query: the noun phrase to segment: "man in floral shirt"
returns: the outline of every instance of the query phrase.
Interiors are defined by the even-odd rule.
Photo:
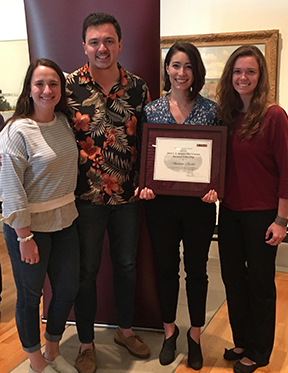
[[[76,367],[80,373],[93,373],[96,369],[96,358],[94,342],[94,330],[93,326],[97,309],[96,280],[101,260],[102,247],[104,232],[108,230],[113,271],[114,294],[118,327],[113,341],[127,348],[132,355],[143,358],[149,357],[150,349],[131,329],[134,310],[134,300],[136,273],[135,262],[138,238],[140,203],[134,192],[138,185],[139,173],[139,158],[141,135],[141,120],[143,107],[150,99],[149,91],[145,82],[122,68],[116,60],[122,47],[121,30],[119,24],[113,16],[103,13],[92,13],[84,19],[82,36],[84,50],[89,62],[83,67],[74,72],[67,77],[67,91],[69,102],[75,113],[73,121],[80,153],[78,186],[76,192],[79,213],[78,226],[81,249],[81,264],[80,289],[74,305],[78,334],[81,345],[76,361]]]

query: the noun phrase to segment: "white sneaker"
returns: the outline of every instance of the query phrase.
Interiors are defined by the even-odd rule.
[[[53,370],[57,371],[59,373],[77,373],[79,372],[60,355],[58,355],[55,359],[54,361],[47,360],[45,357],[44,355],[44,357],[49,366],[53,368]],[[45,373],[49,373],[51,372],[46,372],[42,371]]]
[[[58,373],[57,371],[53,369],[49,364],[48,367],[47,365],[41,373]],[[39,373],[35,371],[34,371],[30,365],[29,368],[28,373]]]

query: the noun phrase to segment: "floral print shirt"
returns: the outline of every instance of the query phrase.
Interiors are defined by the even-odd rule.
[[[108,95],[104,93],[100,85],[94,81],[89,72],[89,67],[88,63],[83,67],[77,70],[68,76],[66,89],[69,103],[74,111],[74,127],[80,155],[78,181],[76,191],[76,196],[93,204],[117,205],[135,201],[134,190],[138,185],[139,175],[141,136],[141,125],[142,111],[145,104],[151,101],[148,87],[142,79],[126,71],[118,64],[120,75]]]
[[[193,108],[185,120],[183,124],[186,125],[220,125],[216,116],[216,103],[198,94],[195,100]],[[166,95],[150,103],[145,107],[143,115],[143,121],[151,123],[167,123],[176,124],[176,121],[173,116],[169,109],[169,101]]]

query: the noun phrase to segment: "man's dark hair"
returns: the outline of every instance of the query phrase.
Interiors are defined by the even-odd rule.
[[[121,41],[122,37],[121,28],[118,22],[115,18],[115,17],[109,14],[105,13],[90,13],[85,19],[83,23],[82,34],[83,41],[85,44],[86,40],[86,34],[88,27],[93,26],[97,26],[105,24],[111,24],[113,25],[118,36],[119,42]]]

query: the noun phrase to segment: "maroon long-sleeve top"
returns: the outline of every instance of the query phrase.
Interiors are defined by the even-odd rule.
[[[264,122],[260,131],[249,140],[239,140],[237,137],[237,132],[244,118],[244,114],[239,117],[236,129],[233,134],[228,139],[226,172],[224,205],[229,208],[236,211],[265,210],[277,208],[279,198],[288,199],[288,121],[286,112],[279,105],[274,105],[269,108],[265,116]]]

